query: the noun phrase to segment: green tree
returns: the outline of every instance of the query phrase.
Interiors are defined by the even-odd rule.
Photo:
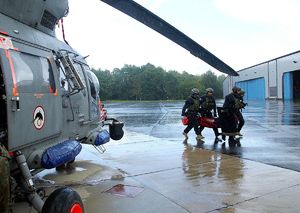
[[[100,91],[101,99],[130,100],[157,100],[180,99],[186,99],[190,94],[191,88],[197,88],[204,94],[206,88],[211,87],[215,90],[215,97],[222,97],[222,84],[225,77],[224,75],[216,76],[213,72],[209,71],[201,75],[193,75],[186,72],[180,73],[174,70],[167,71],[160,67],[156,67],[149,63],[140,67],[132,65],[125,65],[120,69],[116,68],[112,71],[97,69],[99,70],[91,69],[96,75],[100,83]]]
[[[201,75],[200,84],[204,86],[203,90],[201,90],[204,94],[206,88],[213,88],[214,90],[214,95],[217,99],[218,98],[222,97],[222,83],[221,85],[218,79],[218,76],[211,71],[210,70],[205,73]]]
[[[112,80],[113,78],[111,73],[109,70],[105,70],[97,69],[99,70],[92,69],[92,71],[97,77],[99,81],[100,87],[100,96],[102,100],[112,99],[112,94],[113,84]]]

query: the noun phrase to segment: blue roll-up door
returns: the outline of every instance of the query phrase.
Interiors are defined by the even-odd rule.
[[[288,72],[283,74],[283,97],[284,95],[283,99],[285,100],[289,100],[293,99],[293,77],[291,72]]]
[[[264,78],[258,78],[256,79],[248,80],[246,81],[236,82],[235,85],[240,87],[241,88],[246,92],[245,95],[244,99],[251,100],[264,100],[265,98],[265,82]]]

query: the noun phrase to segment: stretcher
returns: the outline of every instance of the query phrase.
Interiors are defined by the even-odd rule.
[[[217,107],[217,109],[219,117],[204,117],[199,115],[197,119],[198,121],[199,126],[201,126],[209,128],[220,128],[221,130],[221,134],[224,141],[228,135],[229,137],[229,146],[231,146],[240,145],[239,141],[234,140],[233,137],[237,136],[238,134],[237,128],[238,122],[238,120],[235,114],[230,111],[229,109],[221,107]],[[188,125],[188,117],[184,116],[182,120],[183,125]]]

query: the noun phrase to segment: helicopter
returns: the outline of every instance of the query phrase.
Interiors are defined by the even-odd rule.
[[[101,103],[99,95],[100,86],[97,78],[90,68],[84,57],[71,47],[66,40],[62,41],[56,38],[55,31],[56,26],[68,13],[68,0],[37,1],[33,0],[0,0],[0,108],[0,163],[9,162],[9,169],[5,170],[7,174],[1,172],[1,176],[8,177],[2,183],[6,186],[10,201],[15,200],[19,197],[24,198],[38,212],[84,212],[83,204],[78,193],[70,188],[64,187],[56,190],[44,201],[33,181],[32,177],[42,170],[56,168],[62,165],[73,162],[82,149],[82,144],[89,144],[99,149],[111,139],[120,140],[124,134],[123,128],[124,124],[116,119],[107,117]],[[239,75],[234,70],[200,45],[156,15],[132,0],[101,0],[105,3],[130,16],[168,38],[189,51],[193,55],[201,59],[218,70],[229,75]],[[104,128],[105,124],[109,126],[109,132]],[[61,200],[68,200],[68,202],[61,202]]]

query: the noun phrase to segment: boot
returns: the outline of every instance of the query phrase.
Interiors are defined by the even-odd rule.
[[[182,134],[184,135],[186,141],[188,138],[188,137],[187,133],[183,132]]]
[[[205,138],[205,137],[200,134],[198,135],[197,135],[196,139],[197,141]]]
[[[217,135],[215,138],[215,142],[214,140],[215,143],[222,142],[222,141]]]

